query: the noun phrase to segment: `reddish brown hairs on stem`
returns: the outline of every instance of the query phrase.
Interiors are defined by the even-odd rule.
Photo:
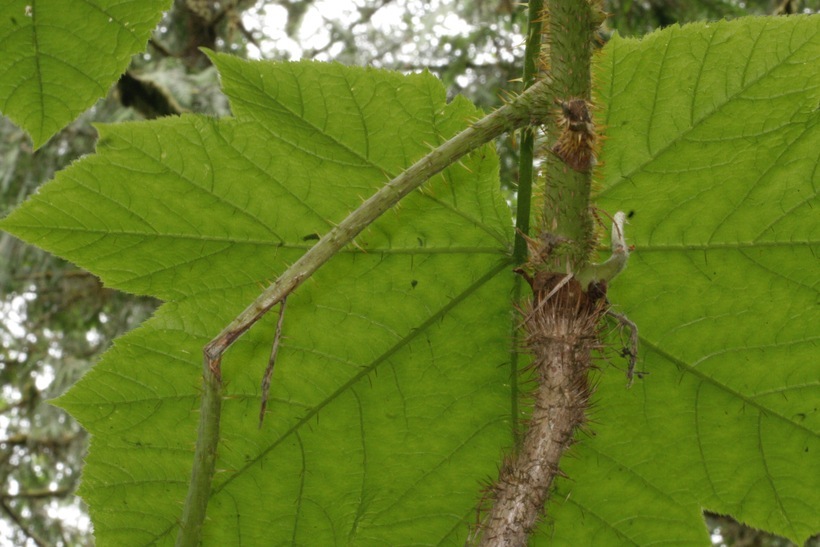
[[[591,390],[588,378],[593,352],[600,349],[600,318],[608,311],[604,291],[585,291],[572,275],[541,271],[533,277],[521,272],[533,288],[533,299],[522,312],[524,316],[525,345],[534,358],[530,366],[538,386],[532,394],[532,413],[524,439],[518,452],[505,459],[497,482],[488,490],[493,502],[492,508],[476,532],[481,538],[480,545],[507,546],[526,545],[528,537],[539,521],[554,478],[561,473],[558,468],[560,457],[572,443],[576,429],[584,424]]]
[[[574,170],[581,172],[588,172],[595,164],[595,149],[597,141],[597,136],[590,112],[590,105],[585,99],[572,98],[566,101],[554,100],[560,107],[558,114],[558,124],[561,130],[557,143],[553,146],[552,151]]]

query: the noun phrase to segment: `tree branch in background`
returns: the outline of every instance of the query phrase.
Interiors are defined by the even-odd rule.
[[[48,544],[41,538],[27,525],[16,511],[9,505],[5,496],[0,497],[0,507],[10,520],[15,523],[25,536],[26,536],[31,540],[39,547],[46,547]]]

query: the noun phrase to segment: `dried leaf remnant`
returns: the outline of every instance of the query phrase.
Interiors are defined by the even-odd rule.
[[[590,105],[585,99],[573,98],[565,101],[558,100],[554,101],[561,107],[558,116],[558,122],[561,132],[556,143],[551,150],[574,170],[581,172],[588,172],[595,164],[595,148],[597,144],[597,135],[590,112]]]

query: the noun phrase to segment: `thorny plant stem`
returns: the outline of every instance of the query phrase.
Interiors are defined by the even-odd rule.
[[[630,329],[630,344],[623,354],[629,357],[628,379],[631,384],[637,354],[638,334],[636,325],[623,315],[609,310],[603,287],[625,267],[629,254],[624,235],[625,213],[617,212],[613,217],[611,256],[605,263],[589,265],[587,275],[596,285],[591,285],[578,274],[563,274],[542,270],[531,277],[522,269],[517,270],[526,277],[533,289],[533,299],[524,311],[525,346],[533,355],[532,368],[538,385],[532,397],[533,409],[523,441],[512,456],[505,461],[491,494],[493,505],[471,541],[485,547],[516,547],[525,545],[543,512],[550,488],[559,471],[560,458],[573,441],[574,431],[583,424],[591,390],[588,381],[592,352],[600,347],[599,339],[600,319],[605,315],[611,316]]]
[[[194,547],[199,545],[211,488],[217,453],[222,392],[221,360],[224,352],[274,306],[285,298],[377,218],[426,181],[470,152],[508,131],[513,131],[530,124],[542,124],[550,112],[551,105],[546,99],[551,80],[544,78],[505,106],[486,116],[430,152],[384,186],[323,237],[285,272],[204,348],[203,385],[198,434],[191,479],[183,510],[176,546]]]
[[[551,88],[557,101],[567,101],[573,98],[589,100],[591,92],[591,55],[595,41],[594,30],[600,25],[602,17],[596,0],[547,0],[545,17],[546,37],[548,45],[548,65],[554,84]],[[554,256],[553,271],[575,271],[585,265],[595,247],[594,224],[590,212],[591,173],[587,171],[580,172],[571,168],[555,154],[547,153],[543,170],[546,180],[543,205],[543,229],[570,242]],[[556,115],[548,118],[546,128],[550,148],[557,142],[562,129]]]
[[[527,261],[527,246],[525,236],[529,236],[533,184],[534,128],[526,126],[519,132],[519,158],[516,221],[516,229],[513,253],[513,260],[516,265],[520,265]],[[543,0],[530,0],[528,7],[528,33],[525,51],[523,76],[524,90],[535,84],[541,47],[542,31],[541,15],[543,10]],[[519,417],[519,406],[520,388],[518,383],[520,355],[513,347],[510,354],[510,405],[513,443],[517,448],[520,444],[522,435]],[[513,299],[520,302],[523,286],[523,280],[517,276],[514,282]],[[512,320],[512,338],[517,337],[517,321]]]
[[[489,547],[519,547],[527,545],[528,539],[542,516],[550,488],[559,471],[560,458],[573,441],[574,430],[584,421],[590,391],[588,377],[592,352],[597,346],[597,332],[600,318],[605,309],[605,299],[596,300],[571,276],[542,272],[545,276],[536,277],[533,284],[534,296],[525,320],[526,345],[533,354],[532,368],[538,385],[532,396],[532,412],[522,447],[505,461],[493,492],[493,505],[479,532],[481,539],[479,545]]]
[[[536,275],[530,279],[534,296],[525,313],[526,346],[533,355],[532,369],[537,386],[532,396],[532,414],[522,443],[503,465],[492,491],[493,505],[476,532],[481,546],[525,546],[543,512],[550,488],[559,470],[560,458],[573,441],[574,432],[584,421],[590,390],[587,378],[593,350],[597,347],[599,322],[606,309],[606,299],[603,293],[591,294],[588,283],[580,282],[576,274],[588,267],[595,240],[590,212],[591,162],[567,161],[569,155],[548,154],[543,170],[546,180],[541,229],[545,232],[532,241],[565,243],[530,256],[529,266]],[[548,66],[555,83],[551,88],[555,100],[564,107],[574,99],[588,100],[590,96],[590,63],[594,29],[602,22],[597,0],[546,0],[546,13],[530,14],[530,24],[535,17],[546,22],[549,48]],[[573,125],[548,116],[546,128],[550,143],[561,143],[559,133]],[[590,127],[582,117],[582,130]],[[589,138],[594,138],[594,127],[591,127]]]

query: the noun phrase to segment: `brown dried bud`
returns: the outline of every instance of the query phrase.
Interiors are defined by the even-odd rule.
[[[551,150],[573,169],[580,172],[588,172],[594,164],[594,153],[597,140],[597,134],[589,111],[590,105],[583,99],[573,98],[566,101],[555,100],[561,107],[558,116],[558,120],[561,131],[557,142]]]

